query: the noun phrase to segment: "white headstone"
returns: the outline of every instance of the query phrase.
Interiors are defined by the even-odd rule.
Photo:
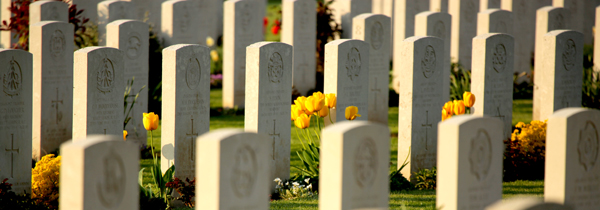
[[[6,31],[2,30],[1,32],[0,30],[0,48],[7,48],[5,49],[12,48],[18,41],[18,37],[15,37],[17,34],[12,31]],[[14,15],[8,10],[11,6],[11,2],[15,1],[13,0],[0,0],[0,22],[5,21],[9,24],[11,23],[10,18]]]
[[[120,136],[104,135],[93,135],[86,138],[66,143],[61,146],[60,187],[59,193],[63,195],[59,197],[59,209],[82,210],[102,210],[106,209],[117,210],[139,210],[139,190],[138,179],[140,150],[136,144],[123,141]]]
[[[125,1],[119,0],[106,0],[98,3],[98,37],[99,46],[106,46],[107,40],[108,39],[106,34],[107,32],[106,25],[116,20],[127,19],[135,19],[135,13],[131,12],[134,10],[134,6],[132,2]]]
[[[283,0],[283,18],[282,23],[285,27],[281,36],[281,42],[294,46],[293,71],[293,88],[303,95],[307,94],[309,90],[315,89],[316,83],[316,60],[315,56],[316,48],[316,2],[313,0]]]
[[[388,60],[391,47],[391,20],[388,16],[376,14],[367,13],[355,17],[353,21],[354,26],[353,31],[353,39],[362,40],[369,44],[369,76],[368,105],[369,111],[368,120],[372,122],[376,122],[388,125],[389,83],[389,74],[390,66]]]
[[[496,9],[488,9],[478,13],[477,26],[477,35],[481,35],[489,33],[503,33],[511,35],[513,34],[513,19],[512,12],[506,10]]]
[[[129,1],[133,3],[135,7],[133,12],[135,16],[135,19],[142,21],[149,24],[155,34],[159,34],[161,29],[161,4],[166,0],[123,0],[125,1]]]
[[[9,49],[0,49],[0,80],[3,84],[1,88],[0,97],[0,151],[2,155],[0,159],[0,180],[8,178],[7,182],[12,184],[12,191],[18,194],[27,193],[31,193],[31,168],[32,126],[32,89],[33,85],[32,62],[32,54],[26,51]]]
[[[597,8],[596,6],[596,12],[595,25],[599,27],[598,28],[599,30],[595,30],[594,39],[594,51],[593,55],[594,55],[593,59],[594,63],[594,72],[600,72],[600,7],[599,5]]]
[[[176,167],[174,176],[184,180],[187,178],[192,179],[195,175],[195,153],[196,137],[209,131],[210,105],[210,48],[198,45],[181,44],[171,46],[163,50],[163,60],[162,93],[163,98],[162,109],[163,117],[161,125],[162,138],[161,143],[161,168],[164,173],[174,163]],[[168,154],[174,154],[171,158]]]
[[[122,136],[124,119],[123,108],[124,101],[123,94],[125,90],[124,71],[124,64],[125,56],[122,50],[108,47],[87,47],[74,52],[73,93],[73,113],[73,140],[78,140],[85,139],[87,135],[95,134],[112,135]]]
[[[97,8],[98,4],[104,0],[72,0],[68,2],[69,5],[73,5],[73,4],[77,6],[77,10],[83,10],[82,14],[80,15],[86,18],[89,18],[89,22],[96,23],[97,23],[98,19],[98,12]]]
[[[222,103],[224,108],[232,108],[236,107],[243,108],[245,103],[246,59],[246,47],[252,44],[260,41],[264,39],[262,28],[262,15],[257,11],[260,4],[254,1],[238,0],[229,0],[224,3],[224,25],[223,48],[223,101]]]
[[[336,23],[340,24],[343,31],[342,32],[341,38],[348,39],[352,37],[352,25],[353,27],[352,21],[355,16],[365,13],[372,13],[372,0],[337,0],[331,5],[333,17]]]
[[[587,45],[592,45],[594,42],[594,37],[597,37],[594,33],[595,22],[596,16],[596,7],[600,5],[600,0],[590,0],[588,1],[584,1],[585,5],[584,10],[584,22],[583,27],[584,39],[584,43]]]
[[[31,25],[41,21],[52,20],[66,22],[68,22],[69,17],[68,16],[69,14],[68,9],[69,5],[65,2],[52,0],[43,0],[41,1],[32,2],[29,6],[30,10],[29,23]]]
[[[454,117],[439,123],[438,144],[438,157],[436,191],[436,208],[451,209],[483,209],[487,206],[502,199],[503,152],[504,148],[502,136],[503,126],[502,121],[494,118],[469,115],[454,116]]]
[[[535,86],[534,87],[533,120],[544,120],[557,110],[568,107],[581,107],[582,102],[583,52],[583,36],[580,32],[565,30],[557,30],[549,32],[545,35],[543,41],[539,43],[544,46],[539,52],[540,69],[536,68]]]
[[[161,33],[164,40],[164,45],[165,47],[176,44],[198,44],[199,40],[198,33],[200,29],[198,26],[200,21],[198,12],[194,9],[197,4],[191,0],[169,0],[162,3],[161,8]],[[203,41],[204,45],[207,42]]]
[[[219,130],[210,132],[198,137],[196,151],[196,168],[201,169],[196,171],[196,180],[211,180],[201,187],[196,188],[195,195],[195,205],[197,209],[215,210],[222,209],[269,209],[269,195],[270,191],[269,186],[274,181],[270,177],[270,159],[269,154],[270,142],[268,136],[261,134],[244,132],[240,130],[230,129],[221,129]]]
[[[358,122],[340,122],[326,128],[322,131],[322,137],[327,141],[322,141],[321,146],[319,189],[319,209],[337,210],[350,209],[388,209],[389,187],[389,147],[390,133],[387,126],[375,123],[356,121]]]
[[[326,81],[324,85],[324,94],[334,93],[337,99],[336,109],[331,111],[331,117],[333,122],[340,121],[345,121],[345,109],[349,106],[357,106],[360,115],[356,120],[369,120],[368,111],[369,83],[370,75],[369,71],[370,63],[370,48],[369,44],[360,40],[344,39],[341,39],[330,42],[325,45],[325,50],[324,81]],[[325,124],[329,124],[329,120],[325,120]]]
[[[127,111],[136,97],[136,95],[141,89],[132,110],[124,114],[128,114],[125,118],[131,117],[125,128],[128,132],[128,141],[133,141],[141,145],[147,143],[147,132],[144,127],[143,122],[143,117],[142,113],[148,112],[148,94],[150,87],[148,87],[149,69],[148,63],[149,49],[149,28],[148,24],[134,20],[119,20],[111,22],[107,26],[107,46],[119,49],[123,51],[125,55],[124,60],[124,80],[127,87],[133,79],[133,84],[130,92],[127,98]]]
[[[415,36],[432,36],[437,37],[443,40],[444,44],[443,85],[442,87],[443,91],[443,100],[450,100],[450,73],[451,61],[450,57],[451,41],[451,17],[448,13],[444,12],[434,12],[429,11],[425,12],[422,12],[416,15],[415,20]],[[399,85],[394,85],[394,88],[397,88],[396,92],[400,92],[399,89]]]
[[[474,115],[494,117],[501,120],[504,128],[503,133],[502,140],[510,139],[511,135],[513,99],[513,76],[514,56],[514,38],[508,34],[492,33],[477,36],[473,40],[473,59],[471,79],[471,92],[476,96],[477,101],[474,105]]]
[[[600,142],[598,134],[598,130],[600,123],[600,111],[591,109],[579,108],[565,108],[557,111],[549,117],[547,124],[546,155],[545,177],[544,184],[544,199],[548,202],[555,202],[561,204],[573,206],[576,209],[600,209],[600,178],[600,166],[596,166],[599,162],[599,148]]]
[[[401,68],[404,76],[400,83],[400,91],[398,133],[398,162],[401,163],[410,155],[409,164],[402,170],[402,174],[408,178],[412,177],[414,173],[422,169],[429,169],[436,166],[437,150],[438,145],[436,137],[438,133],[437,124],[441,119],[441,108],[447,99],[443,98],[443,90],[442,85],[443,81],[444,59],[444,45],[442,40],[436,37],[428,37],[414,36],[403,41],[402,51],[396,52],[404,57]]]
[[[593,19],[593,16],[589,17],[586,17],[586,1],[594,1],[592,0],[552,0],[552,5],[556,7],[560,7],[564,8],[569,11],[568,23],[569,29],[577,31],[582,33],[586,30],[584,28],[585,26],[585,19]],[[584,38],[587,36],[591,36],[591,34],[584,34]],[[596,6],[598,5],[593,5]]]
[[[291,45],[273,42],[258,42],[247,47],[246,68],[247,66],[246,85],[245,117],[244,123],[245,131],[250,132],[255,132],[268,135],[270,141],[268,154],[270,154],[270,181],[276,178],[289,179],[290,169],[291,129],[288,123],[290,119],[290,109],[292,70],[292,62],[293,50]],[[275,182],[271,182],[270,186],[274,187]]]
[[[501,4],[501,0],[480,0],[480,12],[482,12],[486,10],[491,9],[500,8]]]
[[[218,24],[223,24],[219,22],[219,12],[223,10],[223,0],[191,0],[196,4],[197,10],[191,10],[194,12],[198,13],[198,19],[201,21],[196,21],[198,24],[198,35],[196,35],[198,39],[197,43],[201,45],[207,45],[206,42],[207,37],[211,37],[212,39],[217,40],[219,35],[218,30]]]
[[[450,0],[430,0],[430,8],[429,10],[433,12],[437,12],[448,13],[448,1]]]
[[[43,156],[54,151],[60,147],[60,144],[72,138],[73,114],[73,51],[74,47],[73,34],[73,25],[65,22],[53,21],[43,21],[30,25],[30,45],[29,51],[34,55],[33,66],[33,73],[34,77],[33,88],[33,129],[32,134],[33,148],[32,158],[38,160]]]
[[[471,69],[471,60],[472,40],[477,34],[477,14],[479,10],[479,0],[449,0],[449,13],[452,17],[451,40],[451,56],[452,62],[458,62],[467,70]]]
[[[485,210],[573,210],[571,207],[562,205],[555,203],[544,203],[541,198],[533,197],[522,197],[510,198],[505,200],[501,200],[494,203],[486,207]]]

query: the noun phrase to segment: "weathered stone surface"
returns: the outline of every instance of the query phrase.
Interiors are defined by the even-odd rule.
[[[438,133],[437,124],[441,119],[441,108],[446,100],[443,98],[442,85],[443,81],[444,47],[443,41],[436,37],[428,37],[414,36],[403,41],[402,50],[397,53],[403,56],[401,60],[405,61],[401,67],[403,78],[400,84],[400,94],[398,126],[398,162],[402,163],[410,154],[409,163],[401,172],[405,177],[410,178],[418,171],[422,169],[429,169],[436,166],[437,150],[437,141],[436,137]]]
[[[539,71],[536,67],[536,72],[534,91],[533,116],[533,120],[546,120],[554,111],[568,107],[581,107],[582,103],[583,52],[583,35],[579,32],[567,30],[555,30],[544,35],[544,40],[540,43],[543,47],[540,51],[540,66]]]
[[[356,118],[356,120],[369,120],[368,112],[369,78],[370,47],[369,44],[360,40],[341,39],[330,42],[325,45],[325,64],[324,81],[326,81],[324,89],[324,94],[334,93],[337,98],[337,102],[336,109],[332,109],[330,113],[333,122],[340,121],[345,121],[345,109],[349,106],[357,106],[361,117]],[[329,124],[329,120],[325,120],[325,124]]]
[[[149,25],[143,22],[134,20],[118,20],[112,22],[107,25],[107,46],[119,49],[123,51],[125,55],[124,60],[124,79],[126,87],[131,86],[131,89],[127,98],[127,111],[135,100],[134,106],[125,118],[131,117],[125,128],[128,132],[127,140],[135,142],[141,145],[147,144],[147,132],[144,127],[143,122],[143,116],[141,113],[148,113],[148,91],[152,88],[148,87],[149,69],[148,63],[149,49]]]
[[[428,11],[426,12],[421,12],[415,17],[416,21],[415,28],[415,36],[432,36],[437,37],[443,40],[444,44],[443,85],[442,87],[443,91],[443,100],[450,100],[450,73],[451,61],[450,57],[451,41],[451,17],[448,13],[444,12],[434,12]],[[396,90],[398,92],[400,91]]]
[[[138,183],[139,161],[140,151],[138,146],[134,143],[123,141],[120,136],[104,135],[93,135],[86,138],[66,143],[61,146],[60,189],[59,206],[60,209],[87,210],[102,210],[106,209],[123,210],[139,210],[139,187]]]
[[[489,9],[478,13],[477,26],[477,35],[481,35],[489,33],[503,33],[511,35],[513,34],[513,19],[512,12],[506,10],[496,9]]]
[[[448,1],[450,0],[430,0],[430,8],[429,10],[433,12],[439,12],[448,13]]]
[[[30,9],[29,24],[31,25],[41,21],[52,20],[66,22],[68,22],[68,4],[64,2],[60,1],[48,0],[39,1],[33,2],[29,5]]]
[[[199,30],[198,26],[200,21],[198,12],[194,8],[198,5],[190,0],[169,0],[161,3],[161,33],[164,40],[164,47],[176,44],[197,44],[199,41],[198,35]],[[205,44],[205,41],[201,42]]]
[[[223,48],[223,108],[235,108],[233,107],[243,108],[245,103],[246,69],[246,48],[247,46],[260,41],[264,39],[262,28],[262,23],[263,17],[258,10],[260,4],[254,1],[236,0],[224,1],[224,25]]]
[[[347,39],[351,38],[353,33],[352,28],[353,24],[352,21],[354,17],[364,13],[372,13],[372,0],[345,0],[343,1],[335,1],[331,4],[331,8],[335,11],[332,11],[334,21],[339,24],[344,31],[342,33],[341,38]]]
[[[316,4],[314,0],[283,0],[283,17],[282,24],[286,27],[282,30],[281,41],[294,46],[293,60],[293,86],[300,94],[305,95],[316,86],[316,59],[315,55],[316,47],[316,9],[315,11]]]
[[[369,13],[354,17],[353,39],[362,40],[369,44],[369,82],[368,105],[369,111],[368,120],[372,122],[377,122],[388,125],[389,81],[389,74],[390,66],[388,61],[391,47],[391,20],[388,16]]]
[[[502,138],[503,124],[499,119],[469,115],[459,115],[439,123],[437,176],[436,203],[436,208],[453,209],[483,209],[487,206],[502,199],[502,169],[504,147]]]
[[[133,3],[135,7],[134,11],[132,11],[135,15],[135,19],[142,21],[149,24],[155,34],[159,34],[161,29],[161,4],[166,0],[123,0],[126,1],[134,2]]]
[[[114,21],[124,19],[134,19],[136,14],[130,11],[134,11],[134,6],[132,2],[125,1],[119,0],[107,0],[99,3],[98,6],[98,41],[99,46],[107,46],[107,24]]]
[[[476,96],[477,100],[474,106],[474,115],[494,117],[502,121],[504,129],[503,131],[502,140],[510,139],[511,135],[513,98],[513,82],[514,50],[514,41],[513,37],[507,34],[492,33],[480,35],[473,39],[473,59],[471,79],[471,92]]]
[[[95,23],[98,21],[98,3],[102,2],[104,0],[72,0],[68,2],[70,6],[71,5],[75,4],[76,5],[78,10],[84,10],[81,14],[81,16],[91,19],[88,21]]]
[[[31,180],[32,116],[32,106],[33,80],[32,67],[33,59],[31,53],[22,50],[4,49],[0,49],[0,81],[2,81],[0,96],[0,151],[2,154],[0,160],[0,180],[8,178],[7,182],[12,184],[12,191],[18,194],[27,193],[31,193]]]
[[[270,167],[270,172],[269,177],[271,181],[276,178],[289,179],[290,169],[291,129],[289,125],[290,115],[291,82],[292,78],[292,62],[293,50],[291,45],[273,42],[258,42],[247,47],[246,65],[247,69],[246,82],[247,86],[246,90],[245,113],[244,123],[245,131],[260,133],[268,135],[270,144],[268,145],[270,157],[269,161]],[[276,183],[271,182],[269,186],[273,189]]]
[[[198,35],[196,35],[198,39],[197,43],[201,45],[207,45],[206,42],[207,37],[211,37],[212,39],[217,40],[220,34],[218,32],[219,28],[218,24],[222,24],[222,20],[223,0],[192,0],[196,5],[197,10],[191,10],[198,13],[198,19],[201,21],[197,21],[198,25]],[[221,18],[219,17],[219,13],[221,13]]]
[[[591,109],[579,108],[566,108],[557,111],[548,118],[547,126],[545,180],[544,187],[544,199],[548,202],[555,202],[561,204],[573,206],[576,209],[600,209],[600,189],[597,187],[600,186],[600,167],[598,166],[599,156],[599,145],[598,126],[600,123],[600,111]]]
[[[341,210],[346,209],[388,209],[389,187],[388,175],[389,171],[389,131],[388,126],[370,122],[352,121],[345,121],[325,128],[322,132],[323,139],[328,139],[321,143],[319,202],[319,209]]]
[[[269,187],[273,181],[270,177],[270,164],[269,149],[271,144],[267,135],[254,133],[244,132],[242,130],[230,129],[222,129],[210,132],[198,137],[196,151],[196,168],[201,169],[196,171],[196,180],[212,180],[205,184],[200,188],[196,188],[195,204],[197,209],[247,209],[256,210],[269,208],[269,195],[270,191]]]
[[[74,29],[72,24],[58,21],[43,21],[30,25],[30,40],[29,50],[33,55],[33,105],[32,158],[38,160],[43,156],[56,150],[60,147],[60,144],[72,138],[73,114],[73,53],[74,45],[72,33]]]
[[[163,102],[162,106],[163,120],[162,118],[161,165],[162,171],[165,172],[171,165],[176,164],[175,176],[183,180],[187,178],[192,179],[195,175],[195,149],[197,136],[204,134],[209,131],[210,105],[210,48],[198,45],[180,44],[171,46],[163,50],[163,86],[162,90]]]
[[[465,69],[470,70],[471,68],[471,60],[472,40],[477,34],[477,14],[479,10],[479,0],[449,0],[449,4],[448,13],[452,16],[451,43],[451,61],[460,63]]]
[[[557,0],[552,0],[552,6],[561,7],[569,11],[568,16],[568,24],[567,22],[568,29],[584,33],[585,29],[584,30],[585,24],[585,19],[593,19],[593,17],[586,17],[586,0]],[[584,39],[586,39],[586,36],[591,36],[591,32],[590,34],[584,34]],[[588,1],[595,1],[593,0],[587,0]],[[585,43],[591,43],[590,41]],[[596,6],[598,5],[594,5],[594,7]]]
[[[485,208],[485,210],[508,210],[506,209],[515,210],[570,210],[574,210],[569,206],[565,206],[560,204],[554,203],[544,203],[541,199],[532,196],[532,197],[509,198],[505,200],[501,200],[494,203]]]
[[[501,0],[480,0],[480,12],[482,12],[489,9],[500,8],[501,4]]]
[[[73,107],[78,107],[73,112],[73,133],[72,137],[74,141],[85,139],[87,135],[95,134],[112,135],[122,136],[124,115],[123,110],[124,99],[123,94],[125,90],[124,71],[124,53],[118,49],[107,47],[87,47],[74,52],[73,94]]]

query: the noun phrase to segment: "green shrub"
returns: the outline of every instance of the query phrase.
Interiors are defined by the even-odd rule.
[[[296,198],[307,197],[315,195],[313,189],[313,185],[310,178],[301,179],[301,177],[297,176],[292,178],[288,180],[282,180],[277,178],[273,181],[276,182],[275,191],[270,197],[274,200],[283,199],[287,200]]]
[[[410,156],[410,150],[409,153],[406,158],[404,162],[402,164],[398,169],[399,170],[392,171],[389,176],[390,182],[390,191],[394,191],[409,190],[413,189],[412,183],[409,183],[411,182],[407,180],[407,178],[403,176],[401,172],[408,164],[408,159]]]
[[[433,169],[422,169],[414,174],[413,178],[415,179],[415,188],[421,190],[436,189],[436,182],[437,172],[436,167],[431,168]]]
[[[450,96],[451,100],[462,100],[462,96],[464,92],[470,92],[471,78],[471,72],[463,68],[460,64],[455,63],[451,63],[451,72],[450,79],[451,83],[450,92]]]
[[[185,181],[178,179],[180,178],[174,178],[173,182],[168,182],[166,185],[167,188],[171,188],[175,190],[179,195],[180,196],[174,199],[179,200],[183,202],[186,207],[188,207],[193,208],[195,203],[194,199],[195,193],[195,179],[194,177],[191,181],[187,177]]]
[[[39,205],[34,198],[33,200],[29,194],[22,194],[18,195],[11,191],[12,187],[12,184],[8,183],[6,177],[0,184],[0,209],[8,209],[31,210],[47,210],[50,209],[41,203]]]

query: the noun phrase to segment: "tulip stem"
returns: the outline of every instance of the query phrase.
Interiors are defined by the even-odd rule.
[[[150,144],[153,159],[157,158],[155,156],[155,155],[153,147],[153,134],[152,130],[150,130],[151,134],[151,146]]]
[[[302,139],[299,134],[298,132],[298,128],[296,126],[296,131],[295,129],[298,138],[301,142],[304,149],[306,149],[306,147],[303,141],[302,140]]]
[[[329,115],[328,113],[329,119],[331,124],[333,124],[333,122],[331,118],[331,110],[329,107]]]

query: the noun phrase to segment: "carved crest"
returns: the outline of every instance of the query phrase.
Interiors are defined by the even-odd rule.
[[[119,206],[123,198],[125,193],[126,175],[126,170],[122,158],[111,150],[104,158],[101,166],[103,169],[100,180],[97,184],[97,191],[100,201],[104,207],[109,208],[114,208]]]
[[[19,94],[22,88],[22,71],[20,65],[13,57],[9,62],[8,68],[7,69],[2,76],[3,88],[4,93],[11,97]]]
[[[429,45],[425,47],[423,57],[421,61],[421,67],[423,74],[426,78],[428,78],[435,73],[436,65],[436,54],[434,48],[430,45]]]
[[[492,64],[494,70],[499,73],[500,72],[504,70],[506,65],[506,61],[507,59],[505,46],[502,44],[497,44],[494,49],[493,51]]]
[[[48,20],[59,20],[59,16],[58,11],[56,5],[52,5],[51,9],[49,11],[50,13],[48,15]]]
[[[252,148],[246,145],[242,145],[244,146],[239,147],[234,155],[234,164],[233,169],[231,174],[231,186],[234,193],[238,198],[242,198],[246,197],[251,194],[257,178],[257,162],[255,154]]]
[[[142,43],[141,42],[140,35],[134,32],[133,32],[129,34],[129,37],[127,41],[127,46],[125,50],[128,58],[133,59],[137,58],[140,55],[141,51],[141,47]]]
[[[568,39],[564,46],[564,50],[562,56],[563,65],[566,71],[571,71],[569,70],[575,69],[574,68],[576,64],[576,56],[577,52],[575,43],[572,39]]]
[[[377,155],[378,155],[375,143],[372,139],[367,138],[360,141],[355,151],[354,166],[354,175],[356,180],[359,187],[364,188],[368,188],[372,186],[375,180],[377,173],[378,164]]]
[[[64,54],[66,42],[65,41],[65,37],[61,30],[55,30],[51,37],[50,44],[50,50],[52,57],[57,58],[62,58]]]
[[[592,121],[588,121],[585,126],[583,130],[580,131],[580,138],[577,147],[578,148],[579,162],[584,168],[587,171],[591,170],[595,165],[598,159],[599,148],[599,144],[598,131]]]
[[[111,60],[107,58],[103,58],[100,65],[97,70],[97,88],[100,92],[105,93],[109,92],[112,90],[114,82],[115,72],[113,64]]]
[[[441,21],[437,21],[434,26],[434,36],[435,36],[443,40],[445,40],[446,35],[446,31],[444,23],[440,20]]]
[[[283,63],[281,55],[279,53],[275,52],[271,56],[268,63],[268,75],[270,82],[275,83],[280,83],[281,80],[283,76]]]
[[[362,64],[361,60],[361,56],[359,51],[357,48],[353,47],[354,48],[351,48],[347,55],[347,60],[345,66],[347,71],[347,75],[351,81],[354,81],[359,76],[361,69]]]
[[[492,153],[491,142],[490,138],[488,134],[484,129],[479,129],[475,137],[471,141],[471,146],[469,154],[470,172],[480,181],[484,180],[488,174],[490,168],[492,157]]]
[[[563,29],[565,28],[565,23],[564,16],[561,14],[557,14],[555,17],[555,19],[553,23],[554,29],[552,30]]]
[[[383,38],[384,32],[382,24],[378,21],[374,23],[371,28],[371,44],[372,48],[376,50],[380,49],[383,43]]]
[[[195,89],[198,85],[200,83],[201,75],[201,68],[199,62],[196,57],[191,57],[188,61],[188,63],[186,67],[186,83],[189,89]]]

